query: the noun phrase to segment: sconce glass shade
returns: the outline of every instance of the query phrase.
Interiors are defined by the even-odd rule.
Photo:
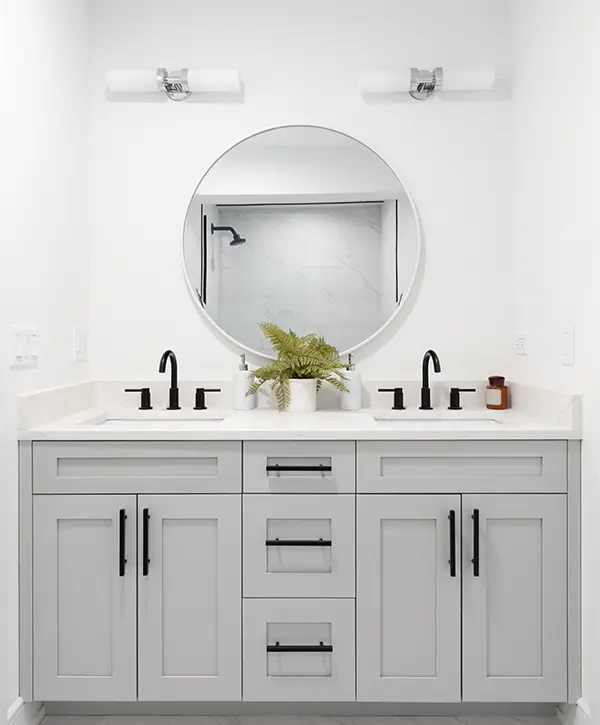
[[[479,67],[443,67],[443,80],[436,90],[447,92],[470,92],[491,90],[495,82],[495,71],[493,67],[483,66]],[[361,73],[359,80],[359,89],[362,94],[369,95],[407,93],[411,91],[411,68],[395,70],[380,70]]]
[[[159,81],[159,69],[149,69],[147,70],[109,70],[106,74],[106,86],[109,91],[115,93],[140,93],[165,92]],[[240,75],[238,70],[199,70],[189,69],[187,73],[187,80],[190,92],[209,93],[239,93],[241,89]]]

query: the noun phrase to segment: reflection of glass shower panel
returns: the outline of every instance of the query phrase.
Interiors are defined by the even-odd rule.
[[[219,207],[219,224],[233,226],[247,240],[246,244],[235,247],[221,245],[220,325],[230,334],[251,347],[262,349],[260,332],[256,324],[262,320],[272,321],[285,329],[293,329],[300,334],[316,331],[341,349],[353,346],[376,330],[384,323],[382,306],[383,284],[382,271],[393,275],[393,267],[382,260],[382,203]]]

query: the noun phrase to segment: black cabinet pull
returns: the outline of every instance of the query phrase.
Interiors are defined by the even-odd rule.
[[[143,510],[143,560],[142,564],[143,568],[143,576],[148,576],[150,559],[149,558],[149,522],[150,516],[148,507]]]
[[[273,465],[266,465],[266,472],[313,472],[311,471],[320,472],[332,472],[332,466],[320,464],[318,465],[283,465],[275,464]]]
[[[456,512],[452,509],[449,514],[450,528],[450,557],[449,561],[450,569],[450,576],[454,578],[456,577]]]
[[[265,541],[265,546],[282,547],[332,547],[332,541],[323,539],[313,540],[281,540],[277,538],[275,539],[269,539]]]
[[[278,641],[273,645],[267,645],[267,652],[294,653],[303,653],[307,652],[312,653],[329,653],[333,652],[333,645],[324,645],[322,641],[317,645],[281,645]]]
[[[119,577],[125,577],[125,566],[127,562],[126,555],[126,520],[127,518],[125,509],[120,509],[119,514]]]
[[[473,567],[473,573],[474,577],[479,577],[480,573],[480,560],[479,539],[480,517],[480,513],[479,509],[474,509],[472,514],[473,526],[473,557],[472,561]]]

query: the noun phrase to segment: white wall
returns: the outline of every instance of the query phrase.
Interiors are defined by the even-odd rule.
[[[600,68],[597,55],[600,9],[596,0],[513,0],[512,25],[514,36],[514,261],[514,332],[528,334],[528,356],[514,356],[510,377],[519,381],[584,393],[583,490],[583,697],[597,719],[600,708],[600,641],[597,621],[600,608],[600,535],[597,528],[600,517],[600,341],[598,319],[600,302],[597,197],[600,156],[595,140],[600,119],[594,87]],[[561,333],[574,323],[576,332],[576,365],[570,368],[561,363]]]
[[[417,378],[423,352],[433,345],[440,353],[445,375],[466,380],[505,371],[511,315],[510,180],[510,104],[492,95],[473,102],[449,99],[420,104],[409,98],[397,103],[367,103],[356,90],[360,70],[417,65],[489,63],[505,71],[509,57],[507,4],[491,0],[403,0],[353,0],[343,4],[309,0],[301,6],[269,0],[199,3],[194,0],[171,0],[166,21],[163,2],[156,0],[96,0],[93,5],[93,78],[91,166],[91,312],[93,376],[112,379],[155,377],[160,353],[169,346],[179,355],[182,376],[211,379],[236,369],[238,350],[226,344],[199,316],[184,285],[181,264],[181,235],[188,202],[203,173],[224,150],[247,135],[278,124],[312,124],[332,127],[364,141],[387,160],[416,200],[425,230],[425,271],[416,298],[383,337],[359,354],[357,362],[366,377]],[[239,67],[245,84],[244,101],[214,105],[197,100],[178,104],[162,100],[107,100],[103,76],[108,68],[156,67]]]
[[[2,163],[0,167],[0,196],[3,205],[0,220],[0,323],[2,371],[0,375],[0,477],[2,484],[3,535],[0,577],[3,587],[0,599],[1,656],[6,672],[0,685],[0,721],[18,694],[17,526],[18,516],[16,449],[15,393],[70,383],[88,378],[87,365],[72,363],[72,327],[88,323],[87,179],[87,114],[86,89],[89,8],[84,0],[3,0],[0,10],[0,25],[4,37],[0,38],[0,62],[5,98],[0,115],[0,137],[2,141]],[[8,326],[15,324],[38,326],[39,334],[39,366],[36,370],[8,373]]]

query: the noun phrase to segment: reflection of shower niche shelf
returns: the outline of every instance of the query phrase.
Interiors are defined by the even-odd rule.
[[[242,193],[220,194],[198,194],[198,200],[206,204],[227,205],[276,204],[308,204],[355,203],[375,201],[380,201],[397,198],[402,189],[393,188],[371,190],[363,189],[357,189],[353,191],[334,193],[330,191],[325,192],[287,193]]]

